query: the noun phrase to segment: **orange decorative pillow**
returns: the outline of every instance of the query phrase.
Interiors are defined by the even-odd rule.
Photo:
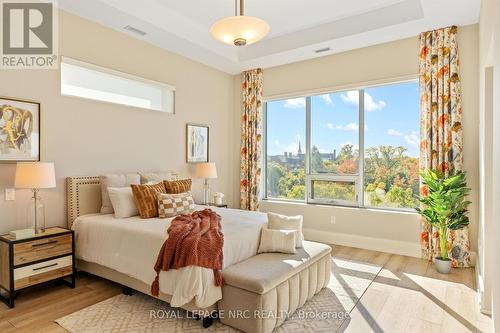
[[[134,196],[134,200],[136,204],[141,218],[149,218],[158,217],[158,204],[157,193],[166,193],[164,183],[156,183],[158,184],[146,185],[131,185],[132,191]]]
[[[192,180],[190,179],[183,179],[181,180],[174,180],[172,181],[164,180],[163,183],[168,194],[176,194],[188,192],[191,190]]]

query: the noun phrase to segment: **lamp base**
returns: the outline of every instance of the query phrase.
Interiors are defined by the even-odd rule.
[[[210,190],[208,182],[208,179],[205,179],[204,186],[204,190],[203,205],[208,205],[209,203],[209,196]]]
[[[45,208],[40,196],[39,195],[39,189],[33,189],[33,196],[31,199],[27,209],[28,223],[28,227],[34,230],[34,234],[41,234],[45,229]]]

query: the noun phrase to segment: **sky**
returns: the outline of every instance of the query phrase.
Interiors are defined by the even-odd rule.
[[[418,82],[412,82],[381,86],[365,89],[365,148],[374,147],[381,145],[403,146],[407,148],[407,155],[415,157],[419,157],[419,117],[420,111]],[[331,153],[335,149],[339,152],[342,146],[349,143],[357,147],[359,143],[358,98],[358,91],[346,91],[314,96],[311,99],[311,136],[312,144],[318,147],[321,152]],[[281,155],[285,152],[297,153],[299,140],[305,153],[305,97],[285,100],[267,102],[267,155]]]

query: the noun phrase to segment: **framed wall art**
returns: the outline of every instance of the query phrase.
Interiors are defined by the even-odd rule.
[[[194,163],[209,162],[209,127],[203,125],[187,124],[186,129],[187,138],[186,139],[186,157],[187,163]]]
[[[0,97],[0,162],[36,161],[40,161],[40,103],[18,99]]]

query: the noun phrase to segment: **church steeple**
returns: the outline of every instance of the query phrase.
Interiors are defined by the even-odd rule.
[[[302,154],[301,145],[301,143],[299,139],[298,146],[298,150],[297,154],[300,155]]]

